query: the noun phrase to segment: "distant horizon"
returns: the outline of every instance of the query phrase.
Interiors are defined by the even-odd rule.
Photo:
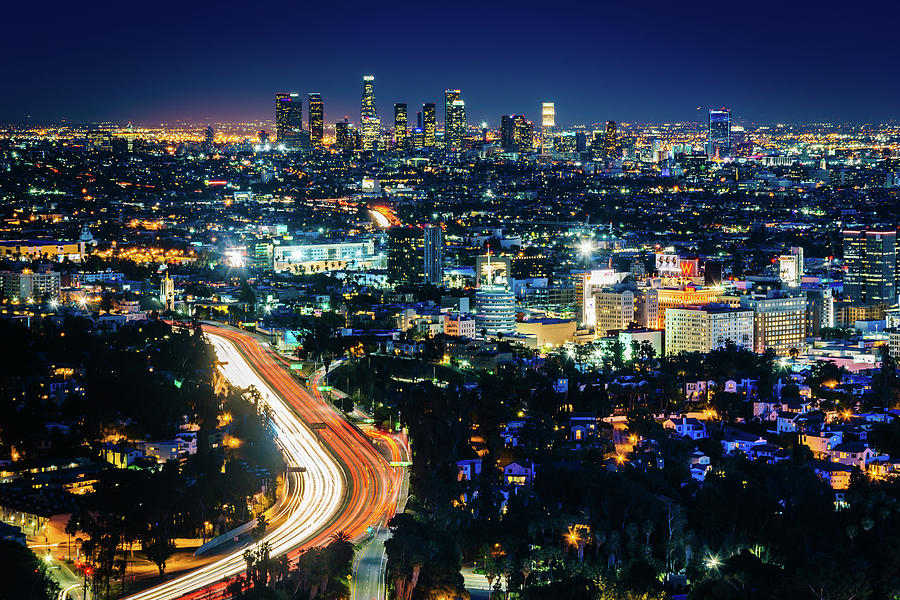
[[[694,120],[697,107],[730,107],[737,123],[885,123],[900,118],[900,78],[896,78],[895,24],[900,16],[900,4],[859,0],[848,10],[809,0],[796,0],[766,9],[704,0],[687,5],[658,0],[641,3],[557,3],[523,0],[511,11],[507,5],[461,0],[449,11],[440,5],[412,5],[388,1],[377,5],[351,0],[342,4],[277,2],[249,11],[245,5],[199,1],[185,4],[164,0],[146,6],[99,0],[86,4],[50,0],[42,4],[13,3],[7,10],[7,45],[14,52],[2,67],[4,94],[0,95],[0,122],[47,121],[89,122],[138,120],[143,123],[190,121],[246,122],[270,118],[275,91],[299,91],[305,108],[308,92],[320,92],[329,124],[347,115],[358,120],[363,75],[374,74],[376,105],[387,126],[394,102],[437,104],[437,121],[443,121],[443,90],[460,88],[470,123],[496,123],[501,114],[522,114],[537,123],[541,101],[555,101],[560,124],[604,122],[682,122]]]

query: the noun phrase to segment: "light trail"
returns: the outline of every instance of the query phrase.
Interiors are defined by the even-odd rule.
[[[224,375],[235,387],[255,386],[271,410],[278,442],[288,466],[306,467],[305,473],[288,473],[284,493],[269,520],[276,525],[262,540],[269,543],[273,557],[285,553],[293,560],[301,548],[327,544],[333,534],[343,530],[353,539],[361,538],[369,525],[385,523],[394,514],[403,479],[403,469],[390,466],[365,437],[342,417],[318,392],[311,396],[289,372],[283,359],[245,334],[227,329],[204,326],[204,330],[215,349]],[[203,598],[224,592],[223,582],[246,570],[242,548],[214,562],[142,592],[129,596],[129,600],[172,600],[194,594]],[[321,377],[321,372],[310,381],[310,388],[315,390]],[[307,426],[311,423],[323,423],[324,429],[313,431]]]

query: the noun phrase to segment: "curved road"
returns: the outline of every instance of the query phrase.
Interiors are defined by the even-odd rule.
[[[305,473],[288,473],[284,496],[270,520],[274,525],[263,539],[270,544],[273,557],[285,553],[293,560],[302,548],[327,544],[333,534],[342,531],[354,539],[362,538],[368,526],[384,524],[394,514],[403,479],[403,468],[390,466],[361,432],[351,425],[315,390],[321,374],[311,380],[312,394],[298,382],[288,370],[285,360],[247,334],[230,329],[204,326],[204,331],[217,352],[224,376],[236,387],[255,386],[272,411],[277,440],[289,467],[305,467]],[[129,597],[130,600],[172,600],[190,595],[206,598],[223,592],[227,580],[246,570],[242,548],[196,570]]]

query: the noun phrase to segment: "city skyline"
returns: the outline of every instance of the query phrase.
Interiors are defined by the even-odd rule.
[[[887,18],[864,21],[865,7],[843,17],[840,42],[825,46],[820,33],[835,24],[829,10],[803,2],[781,8],[777,15],[759,14],[709,3],[696,4],[689,10],[655,1],[640,9],[619,6],[577,7],[571,16],[550,16],[540,42],[516,46],[516,53],[504,54],[507,43],[489,24],[508,18],[500,8],[464,5],[473,19],[471,35],[463,25],[428,18],[433,9],[399,22],[410,31],[413,42],[406,50],[395,38],[372,36],[390,17],[377,10],[360,17],[351,5],[343,16],[331,15],[325,7],[304,7],[303,19],[293,19],[295,8],[282,7],[274,24],[269,16],[210,10],[207,5],[192,5],[174,18],[161,7],[146,15],[128,7],[105,11],[103,3],[77,9],[54,3],[39,16],[26,6],[12,7],[12,22],[41,23],[41,44],[6,67],[7,77],[15,83],[0,101],[0,122],[93,121],[242,121],[268,118],[271,93],[283,90],[320,93],[326,105],[326,123],[358,113],[359,76],[372,72],[377,78],[382,104],[441,102],[443,89],[462,89],[469,122],[496,124],[500,114],[522,114],[536,121],[541,101],[555,101],[560,125],[611,120],[643,122],[705,120],[696,108],[732,107],[736,118],[758,122],[885,121],[896,117],[894,100],[900,84],[889,76],[892,52]],[[97,32],[103,43],[73,44],[70,22],[85,22],[84,33]],[[11,32],[12,47],[34,42],[35,34],[26,27]],[[522,6],[523,19],[541,20],[540,4]],[[454,36],[474,42],[449,46],[424,42]],[[703,32],[721,29],[723,42],[712,43]],[[841,72],[852,73],[852,85],[836,85]],[[335,44],[336,29],[343,39],[360,41],[352,44]],[[896,8],[878,6],[886,18]],[[300,22],[298,30],[287,32],[287,24]],[[429,23],[429,31],[420,33],[423,21]],[[134,42],[159,39],[149,45]],[[588,23],[583,31],[573,24]]]

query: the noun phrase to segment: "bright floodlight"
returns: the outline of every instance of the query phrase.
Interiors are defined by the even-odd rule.
[[[593,242],[589,239],[582,239],[578,246],[578,250],[579,254],[583,257],[588,257],[592,256],[594,250],[594,246]]]

